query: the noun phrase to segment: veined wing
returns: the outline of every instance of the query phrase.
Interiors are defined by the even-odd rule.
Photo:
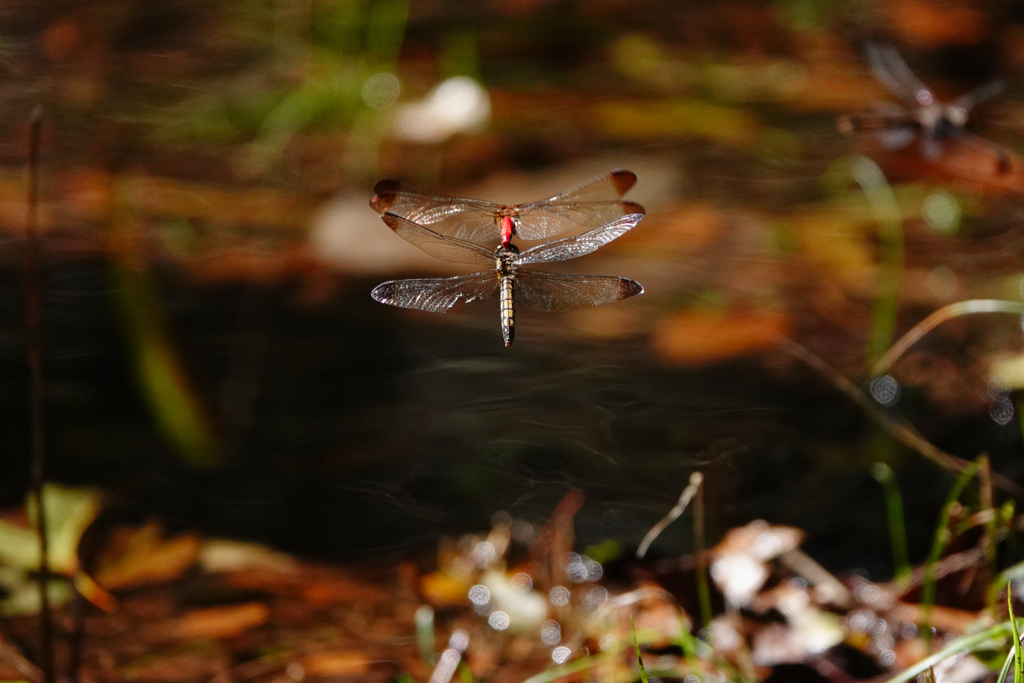
[[[395,214],[389,212],[382,215],[382,220],[396,233],[425,252],[435,257],[454,262],[476,264],[494,264],[495,253],[477,244],[456,238],[443,235]]]
[[[897,50],[890,45],[882,45],[875,43],[868,43],[864,49],[871,71],[883,86],[895,95],[905,100],[924,106],[934,103],[934,97],[930,90],[911,70]]]
[[[521,205],[521,208],[528,208],[534,205],[546,203],[560,203],[605,201],[614,200],[622,196],[637,183],[637,176],[630,171],[622,169],[616,169],[583,182],[548,199]]]
[[[486,201],[429,194],[405,187],[397,180],[381,180],[374,187],[375,196],[369,201],[372,208],[380,214],[390,212],[422,225],[429,226],[440,234],[473,242],[497,242],[499,234],[499,205]]]
[[[564,275],[528,270],[519,270],[516,279],[516,301],[526,307],[535,310],[547,312],[561,312],[578,310],[616,301],[642,293],[644,288],[635,281],[625,278],[613,276],[585,275]]]
[[[635,213],[644,214],[644,209],[637,203],[618,200],[635,185],[637,178],[631,171],[617,169],[586,181],[548,199],[518,205],[518,234],[525,240],[539,240],[566,233],[599,226],[622,216]]]
[[[444,278],[405,279],[385,282],[375,287],[371,294],[372,298],[379,302],[400,307],[442,313],[447,311],[462,298],[466,303],[474,300],[492,298],[498,290],[499,280],[495,272],[480,272],[467,275]]]
[[[592,230],[573,236],[538,245],[519,254],[515,259],[516,265],[569,260],[591,253],[634,227],[643,217],[643,213],[633,213],[610,222]]]
[[[391,212],[432,229],[441,234],[477,243],[493,243],[498,240],[501,216],[508,215],[517,217],[517,231],[524,240],[538,240],[601,225],[624,215],[645,212],[639,204],[618,199],[636,183],[636,175],[629,171],[615,170],[589,180],[548,199],[512,206],[504,206],[481,200],[433,195],[405,187],[399,181],[383,180],[375,184],[371,207],[379,213]]]

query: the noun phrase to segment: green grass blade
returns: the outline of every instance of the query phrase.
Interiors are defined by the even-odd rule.
[[[435,646],[435,631],[434,610],[428,605],[421,605],[414,614],[414,620],[416,628],[416,636],[419,652],[422,660],[430,666],[436,653]]]
[[[697,488],[694,500],[693,519],[696,557],[695,572],[701,617],[701,623],[710,640],[710,627],[713,615],[706,557],[706,547],[704,515],[703,485]]]
[[[1012,628],[1008,621],[989,628],[984,631],[964,636],[952,641],[940,651],[929,656],[897,675],[883,682],[886,683],[905,683],[937,664],[947,657],[953,656],[963,651],[972,651],[987,641],[1007,635],[1011,633]]]
[[[881,260],[878,273],[877,294],[871,313],[867,353],[868,368],[872,366],[892,344],[895,327],[900,287],[903,273],[904,245],[902,214],[892,189],[878,165],[867,157],[859,156],[853,161],[851,172],[854,180],[860,185],[877,223]]]
[[[1014,643],[1013,650],[1014,683],[1020,683],[1024,682],[1024,651],[1022,651],[1021,638],[1013,609],[1011,584],[1007,584],[1007,603],[1010,620],[1013,630]],[[1005,680],[1001,678],[1000,681]]]
[[[640,676],[642,683],[648,683],[648,679],[643,662],[638,640],[637,637],[634,623],[631,614],[630,619],[633,641],[634,646],[638,662]]]
[[[953,507],[971,480],[977,473],[981,466],[980,462],[973,462],[963,470],[948,493],[940,513],[935,529],[932,545],[925,564],[925,576],[922,586],[922,598],[923,618],[921,626],[926,646],[931,648],[931,614],[935,599],[936,587],[935,567],[940,558],[943,551],[950,540],[949,523]]]
[[[586,656],[541,672],[527,679],[522,683],[551,683],[571,674],[587,670],[607,658],[616,656],[622,652],[624,645],[619,645],[594,655]]]
[[[906,535],[902,499],[893,471],[886,463],[876,462],[871,467],[872,476],[879,482],[882,487],[885,501],[894,568],[894,577],[897,584],[904,582],[911,576],[911,570]]]

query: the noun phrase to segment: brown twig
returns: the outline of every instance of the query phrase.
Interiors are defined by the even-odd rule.
[[[44,504],[44,487],[46,480],[46,468],[44,430],[44,412],[45,392],[43,358],[42,303],[40,290],[38,218],[39,190],[39,164],[43,110],[38,107],[30,114],[29,133],[26,228],[24,258],[25,280],[25,317],[26,347],[29,376],[31,489],[37,511],[36,518],[39,542],[40,623],[41,629],[40,654],[43,678],[46,683],[54,683],[53,623],[48,591],[49,579],[47,523]]]
[[[902,444],[927,458],[948,471],[959,474],[968,466],[967,462],[936,447],[907,425],[890,417],[853,382],[835,370],[819,357],[804,346],[788,338],[783,337],[779,339],[785,350],[825,378],[837,389],[855,404],[882,429]],[[992,482],[995,487],[1018,500],[1024,500],[1024,487],[1009,478],[997,473],[992,473]]]
[[[31,662],[24,657],[18,649],[8,642],[0,639],[0,660],[15,669],[19,676],[32,683],[42,683],[44,680],[44,673]]]

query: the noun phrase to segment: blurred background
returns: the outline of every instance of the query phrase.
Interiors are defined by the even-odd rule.
[[[47,427],[51,477],[64,483],[103,487],[117,515],[249,539],[328,559],[387,558],[434,546],[442,535],[487,528],[496,511],[542,521],[570,489],[585,494],[575,531],[584,545],[611,539],[631,548],[674,503],[695,469],[705,472],[708,537],[758,516],[807,529],[809,552],[827,565],[890,573],[884,502],[870,464],[891,464],[905,491],[911,552],[923,556],[951,475],[887,435],[837,385],[844,376],[869,395],[869,368],[898,337],[943,305],[975,298],[1021,301],[1024,173],[1015,152],[1023,145],[1024,4],[934,0],[640,1],[247,0],[231,2],[93,0],[9,4],[0,15],[0,287],[2,388],[0,502],[11,508],[23,500],[29,472],[22,268],[28,116],[40,104],[44,109],[41,176]],[[379,305],[368,292],[384,279],[460,273],[393,235],[368,206],[375,180],[398,176],[430,191],[508,203],[542,199],[614,168],[631,169],[640,180],[627,197],[648,209],[640,226],[595,254],[551,270],[631,277],[646,287],[643,296],[571,314],[520,313],[515,346],[502,347],[496,302],[477,302],[438,316]],[[989,454],[995,470],[1011,480],[1022,476],[1019,400],[1020,314],[961,316],[938,327],[897,358],[877,411],[959,458]],[[935,158],[912,146],[888,151],[873,135],[842,135],[835,120],[894,98],[871,76],[862,49],[869,42],[892,44],[941,100],[999,78],[1005,91],[973,111],[968,127],[978,138],[950,141]],[[693,547],[686,524],[666,530],[651,552],[670,555]],[[837,372],[816,372],[786,338]]]

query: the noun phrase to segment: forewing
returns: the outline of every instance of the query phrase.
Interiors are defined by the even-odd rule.
[[[442,313],[447,311],[462,298],[466,303],[474,300],[492,298],[497,292],[499,281],[495,272],[481,272],[468,275],[444,278],[405,279],[385,282],[375,287],[371,294],[372,298],[379,302],[400,307]]]
[[[527,250],[518,255],[514,261],[518,264],[526,264],[570,260],[591,253],[634,227],[644,216],[640,213],[632,213],[581,234],[538,245]]]
[[[616,301],[642,293],[644,288],[635,281],[625,278],[613,276],[583,275],[573,276],[520,269],[517,276],[516,301],[526,307],[535,310],[547,312],[561,312],[578,310]]]
[[[951,104],[962,108],[968,112],[975,106],[1001,93],[1004,89],[1004,82],[997,80],[993,80],[980,86],[974,90],[963,95],[955,100]]]
[[[369,204],[378,213],[394,213],[418,224],[428,226],[440,234],[473,242],[483,243],[487,242],[496,243],[498,239],[498,205],[480,200],[433,195],[403,186],[398,180],[381,180],[374,187],[375,194]]]
[[[930,104],[934,98],[927,86],[914,74],[896,49],[890,45],[883,45],[875,43],[868,43],[865,48],[866,57],[872,72],[881,84],[896,96],[908,101],[923,105]]]
[[[907,146],[917,135],[917,131],[914,127],[906,126],[886,129],[878,131],[878,136],[885,147],[890,150],[897,150]]]
[[[633,202],[617,200],[636,184],[636,175],[629,171],[618,169],[589,180],[548,199],[519,205],[517,233],[525,240],[544,239],[565,233],[598,226],[625,215],[635,213],[644,214],[644,208]]]
[[[637,176],[630,171],[622,169],[617,169],[590,179],[558,194],[546,201],[551,202],[607,201],[616,199],[622,196],[636,184]]]
[[[388,212],[382,215],[382,220],[396,233],[425,252],[435,257],[454,262],[476,264],[494,264],[495,253],[477,244],[441,234],[393,213]]]

